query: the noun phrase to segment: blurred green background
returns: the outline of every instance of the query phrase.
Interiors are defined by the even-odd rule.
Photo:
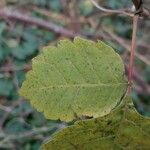
[[[31,59],[39,53],[42,47],[50,44],[53,45],[59,40],[67,37],[72,38],[77,34],[82,35],[87,38],[94,40],[101,39],[113,47],[121,56],[125,64],[128,65],[129,61],[129,54],[132,29],[132,19],[126,16],[115,16],[111,14],[104,13],[95,8],[89,0],[9,0],[0,0],[0,149],[23,150],[37,150],[43,141],[47,139],[52,133],[66,126],[65,123],[58,121],[46,120],[42,114],[37,112],[34,108],[32,108],[28,102],[18,95],[18,91],[22,83],[25,79],[25,73],[31,69]],[[139,28],[137,36],[137,46],[135,62],[134,79],[134,85],[132,95],[137,110],[142,114],[146,116],[150,116],[150,47],[149,43],[150,37],[150,20],[146,19],[139,20]],[[99,0],[99,3],[104,6],[115,9],[128,7],[128,9],[132,7],[132,0],[123,1],[125,0]],[[33,22],[33,18],[42,21],[42,26]],[[150,1],[146,0],[145,4],[148,8],[150,5]],[[50,23],[50,27],[45,26]],[[25,19],[27,15],[29,18]]]

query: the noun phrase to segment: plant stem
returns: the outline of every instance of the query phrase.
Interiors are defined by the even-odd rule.
[[[131,47],[130,58],[129,66],[128,79],[129,85],[128,92],[131,93],[132,83],[133,74],[134,60],[134,56],[136,45],[136,38],[137,28],[138,20],[139,16],[137,15],[136,14],[133,18],[133,24],[132,39]]]

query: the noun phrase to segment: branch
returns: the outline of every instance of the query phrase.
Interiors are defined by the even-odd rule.
[[[101,28],[103,29],[105,38],[107,39],[111,38],[111,40],[115,41],[119,44],[124,48],[125,48],[126,51],[127,49],[129,53],[130,51],[130,47],[124,39],[118,36],[109,30],[104,27]],[[143,94],[144,93],[148,93],[150,92],[150,88],[148,84],[144,80],[137,71],[138,70],[134,70],[133,73],[133,77],[136,82],[137,83],[138,83],[141,88]],[[137,58],[141,59],[142,56],[143,60],[142,58],[143,62],[146,62],[147,65],[150,64],[150,63],[149,61],[145,59],[146,58],[136,52],[134,53],[137,55],[134,55],[138,57]],[[126,73],[129,71],[128,66],[125,62]],[[107,35],[105,35],[105,31],[108,35],[108,38]]]
[[[143,3],[143,1],[141,0],[132,0],[133,3],[137,11],[138,10],[141,8],[141,7]]]
[[[18,71],[22,70],[27,71],[31,70],[31,65],[29,64],[19,67],[7,66],[5,66],[0,68],[0,73],[3,72],[11,72]]]
[[[128,9],[124,9],[114,10],[105,8],[99,5],[95,0],[91,0],[91,1],[95,7],[96,7],[100,10],[107,13],[111,13],[117,15],[124,15],[132,17],[134,17],[135,14],[137,14],[141,17],[145,17],[149,18],[150,16],[150,11],[146,8],[143,6],[143,1],[141,0],[132,0],[133,3],[135,7],[136,11],[133,11]]]
[[[129,89],[131,89],[132,80],[133,74],[134,59],[135,54],[136,42],[136,38],[137,28],[138,20],[139,16],[137,15],[136,14],[133,18],[133,27],[132,40],[131,47],[130,58],[129,69],[128,76],[129,86],[130,84]]]
[[[10,135],[2,134],[0,137],[4,139],[0,141],[0,149],[2,144],[3,147],[4,143],[6,146],[6,144],[11,142],[9,141],[17,140],[21,140],[25,138],[32,138],[37,135],[40,134],[46,133],[52,130],[52,128],[50,127],[44,127],[46,126],[40,128],[36,128],[31,131],[26,132],[21,134],[15,135]],[[62,126],[58,127],[61,128],[61,127]]]
[[[126,51],[130,52],[130,46],[127,44],[129,44],[128,41],[127,41],[119,36],[115,34],[108,29],[104,27],[102,27],[104,31],[105,32],[114,40],[123,47],[126,49],[124,50],[128,50]],[[147,59],[142,55],[136,52],[135,51],[135,56],[141,61],[147,65],[150,66],[150,61]]]
[[[132,0],[133,4],[134,4],[135,8],[136,9],[135,14],[139,14],[137,15],[144,17],[148,17],[149,19],[150,15],[150,10],[149,9],[144,7],[143,2],[143,0]]]
[[[119,14],[120,15],[121,14],[126,15],[132,17],[134,16],[134,13],[133,12],[126,9],[121,9],[117,10],[107,9],[99,5],[95,0],[91,0],[91,1],[95,7],[96,7],[100,10],[107,13],[110,13],[118,15]]]
[[[136,89],[137,93],[143,93],[141,94],[145,93],[145,94],[150,92],[150,87],[146,82],[145,80],[144,82],[144,80],[137,71],[137,70],[134,69],[133,74],[133,78],[136,82],[138,86],[139,84],[139,86],[141,90],[139,90],[141,91],[137,90],[137,87]],[[126,65],[125,63],[125,69],[127,75],[129,71],[129,69],[127,63]]]
[[[2,110],[6,112],[11,112],[13,110],[9,107],[5,106],[1,104],[0,105],[0,110]]]
[[[0,17],[4,18],[5,19],[13,19],[24,22],[25,23],[29,23],[33,25],[37,25],[36,26],[44,28],[48,30],[51,30],[57,33],[62,34],[66,36],[71,37],[78,36],[78,34],[73,31],[69,30],[66,29],[62,27],[57,25],[57,24],[52,23],[49,21],[47,21],[33,17],[29,16],[18,11],[14,10],[11,8],[4,7],[6,8],[1,8],[0,11]]]

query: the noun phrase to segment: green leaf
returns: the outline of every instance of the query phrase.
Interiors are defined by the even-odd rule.
[[[57,47],[53,47],[51,46],[44,48],[42,54],[35,58],[34,58],[32,63],[33,70],[28,73],[20,91],[20,94],[30,100],[31,103],[38,111],[43,112],[48,119],[58,119],[62,120],[69,121],[77,117],[88,116],[98,117],[109,113],[120,101],[122,97],[126,91],[127,83],[124,77],[124,66],[121,59],[117,53],[110,47],[100,41],[96,43],[91,41],[80,38],[75,38],[73,42],[67,40],[63,40],[59,42]]]
[[[137,113],[133,105],[133,103],[127,103],[129,104],[122,103],[121,105],[116,108],[116,109],[111,111],[111,113],[105,116],[98,118],[85,121],[82,121],[75,123],[75,125],[68,127],[57,133],[56,133],[50,141],[42,145],[42,150],[77,150],[75,149],[82,150],[108,150],[106,149],[113,150],[138,150],[136,149],[144,150],[148,150],[150,147],[150,119],[142,117],[141,115]],[[126,98],[126,100],[130,100],[130,98]]]
[[[38,43],[36,42],[24,42],[22,45],[12,49],[12,55],[16,58],[22,60],[26,59],[27,57],[31,56],[37,51]]]
[[[7,26],[6,27],[6,23],[2,22],[0,22],[0,37],[1,37]]]
[[[52,0],[48,2],[48,5],[53,11],[60,12],[62,8],[62,4],[60,0]]]
[[[0,96],[10,96],[10,95],[12,92],[14,88],[12,79],[2,78],[0,80]]]
[[[83,2],[82,0],[79,6],[80,6],[80,11],[82,15],[86,16],[90,15],[93,10],[94,7],[92,3],[88,0],[84,0]]]
[[[5,126],[5,132],[11,134],[16,134],[20,133],[18,134],[22,133],[22,134],[32,129],[31,128],[30,126],[29,126],[24,122],[20,119],[21,120],[14,118],[10,120]]]

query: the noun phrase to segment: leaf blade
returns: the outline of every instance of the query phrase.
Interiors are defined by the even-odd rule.
[[[26,80],[23,85],[20,91],[20,94],[30,100],[31,104],[39,111],[45,114],[46,118],[55,120],[58,119],[67,121],[71,121],[75,118],[75,114],[80,117],[85,116],[91,116],[95,117],[102,116],[109,113],[118,103],[125,92],[127,87],[127,83],[124,77],[124,67],[122,62],[119,56],[115,53],[113,49],[107,46],[103,43],[95,43],[91,41],[79,38],[75,38],[73,42],[67,40],[63,40],[58,43],[57,47],[48,47],[43,50],[42,54],[33,59],[33,69],[27,75]]]
[[[150,145],[150,119],[146,118],[145,118],[137,113],[133,105],[134,104],[128,103],[127,106],[126,114],[124,114],[126,105],[123,102],[122,105],[118,106],[116,109],[111,111],[111,113],[105,116],[94,119],[92,119],[84,121],[80,121],[71,126],[68,127],[54,134],[51,140],[46,143],[42,145],[42,150],[47,150],[51,149],[52,150],[63,149],[67,150],[72,149],[93,150],[120,149],[120,150],[125,149],[149,149]],[[131,99],[127,97],[128,100],[131,101]]]

